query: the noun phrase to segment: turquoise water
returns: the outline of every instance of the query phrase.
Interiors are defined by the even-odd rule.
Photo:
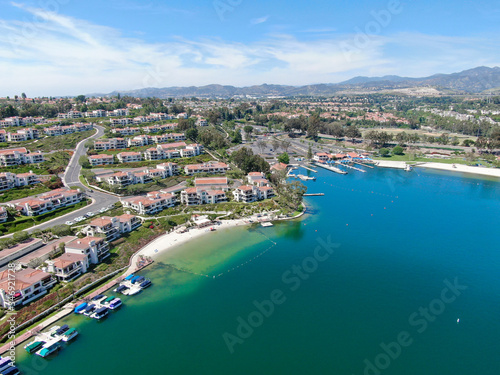
[[[307,198],[309,214],[299,221],[277,223],[273,228],[243,227],[208,234],[162,256],[154,266],[142,273],[153,279],[154,285],[138,296],[124,298],[125,306],[101,323],[78,316],[71,316],[66,323],[77,326],[81,334],[73,343],[48,361],[19,352],[18,362],[23,373],[30,374],[280,374],[386,374],[425,375],[500,374],[499,338],[500,328],[500,253],[499,240],[500,184],[495,181],[429,171],[408,172],[378,169],[343,176],[319,169],[316,182],[307,182],[310,192],[323,192],[326,196]],[[447,283],[459,284],[454,293]],[[256,305],[267,307],[264,316]]]

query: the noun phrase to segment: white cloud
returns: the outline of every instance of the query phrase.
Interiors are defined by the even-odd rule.
[[[239,86],[266,83],[297,85],[316,83],[338,82],[356,75],[374,75],[393,74],[419,76],[442,72],[447,73],[481,65],[492,65],[499,62],[497,48],[499,38],[456,38],[418,34],[399,34],[388,37],[371,36],[362,44],[359,35],[320,36],[312,40],[302,40],[290,35],[272,35],[258,42],[240,43],[217,39],[189,40],[177,39],[167,43],[151,43],[135,38],[126,38],[118,30],[59,14],[17,5],[33,16],[21,21],[0,21],[0,74],[2,81],[0,96],[24,92],[30,95],[71,95],[151,87],[202,85],[212,83],[229,84]]]
[[[252,25],[256,25],[259,24],[264,23],[268,20],[270,16],[268,15],[258,18],[252,19],[251,22]]]

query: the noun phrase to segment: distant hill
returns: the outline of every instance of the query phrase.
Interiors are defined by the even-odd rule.
[[[156,97],[160,98],[175,97],[233,97],[237,96],[266,97],[278,96],[282,97],[297,96],[327,96],[334,95],[340,92],[378,92],[387,90],[422,87],[431,87],[442,91],[458,93],[480,93],[500,87],[500,68],[478,67],[457,73],[447,74],[437,74],[429,77],[419,78],[402,77],[391,75],[380,77],[355,77],[349,80],[335,84],[317,84],[302,86],[294,86],[265,84],[246,87],[239,87],[214,84],[203,86],[152,88],[147,88],[128,91],[113,92],[107,95],[115,95],[119,93],[123,95],[129,95],[137,97]]]

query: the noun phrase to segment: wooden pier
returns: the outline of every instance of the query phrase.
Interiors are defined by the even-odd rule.
[[[307,193],[302,196],[323,196],[326,194],[322,193],[313,193],[307,194]]]

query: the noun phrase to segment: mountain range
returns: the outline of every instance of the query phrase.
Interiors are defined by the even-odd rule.
[[[392,75],[380,77],[364,77],[360,76],[335,84],[316,84],[301,86],[273,85],[266,84],[243,87],[213,84],[204,86],[148,88],[127,91],[113,92],[107,95],[130,95],[136,97],[156,97],[160,98],[177,97],[209,97],[226,98],[238,96],[261,97],[320,96],[329,96],[341,93],[374,93],[405,89],[426,88],[433,89],[446,94],[474,94],[500,92],[500,67],[479,67],[456,73],[448,74],[436,74],[428,77],[418,78],[403,77]]]

